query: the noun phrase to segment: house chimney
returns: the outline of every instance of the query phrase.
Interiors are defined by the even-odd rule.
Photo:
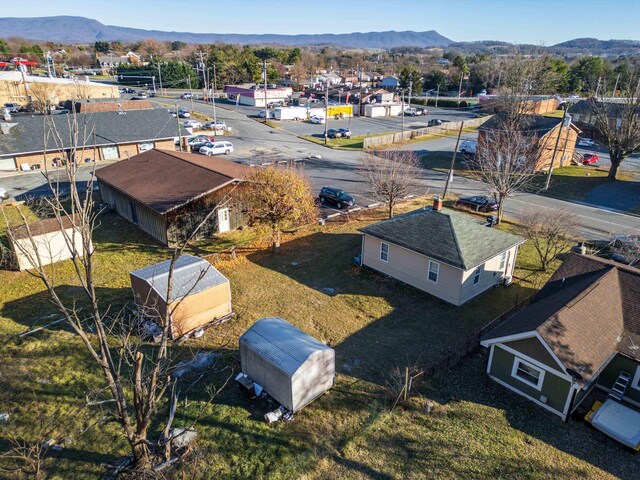
[[[437,194],[434,198],[432,211],[440,212],[442,208],[443,204],[442,197],[441,197],[438,195]]]

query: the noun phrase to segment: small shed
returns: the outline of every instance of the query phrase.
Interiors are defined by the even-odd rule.
[[[295,413],[313,401],[333,386],[335,375],[335,351],[281,318],[264,318],[256,321],[239,339],[242,372],[263,387],[265,391],[286,408]]]
[[[182,255],[175,263],[172,280],[172,292],[167,300],[170,259],[129,273],[136,305],[144,309],[145,316],[162,320],[166,312],[167,304],[174,309],[171,320],[170,338],[176,338],[232,313],[230,281],[206,260],[190,255]]]
[[[74,253],[83,255],[83,243],[80,233],[74,230],[72,219],[63,215],[60,219],[56,218],[43,219],[28,226],[22,225],[11,229],[13,239],[11,247],[16,263],[17,268],[22,271],[34,268],[40,264],[47,265],[72,258]]]

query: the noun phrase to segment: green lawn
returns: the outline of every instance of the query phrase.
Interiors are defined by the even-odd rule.
[[[537,191],[544,195],[560,199],[575,200],[582,201],[593,188],[613,182],[607,178],[608,170],[603,168],[584,166],[566,166],[568,167],[557,168],[553,171],[549,189],[547,192],[542,190],[546,176],[542,173],[532,187],[532,190]],[[634,179],[634,175],[624,172],[618,172],[618,181],[629,181]]]
[[[327,139],[327,145],[332,148],[343,149],[352,149],[359,150],[363,149],[363,140],[368,136],[363,135],[361,136],[356,136],[349,138],[343,138]],[[321,145],[325,145],[324,138],[307,135],[303,135],[299,137]]]
[[[418,384],[419,397],[389,413],[391,398],[397,395],[395,371],[409,365],[429,366],[442,357],[448,348],[539,288],[547,276],[535,270],[534,250],[525,244],[521,249],[516,276],[524,280],[508,288],[498,287],[458,309],[403,284],[355,266],[351,258],[361,249],[358,228],[383,217],[380,211],[362,213],[359,219],[312,227],[286,237],[281,255],[272,255],[261,241],[239,248],[236,261],[222,254],[215,265],[230,279],[236,317],[231,323],[208,330],[202,338],[172,348],[175,355],[192,355],[198,348],[222,350],[228,365],[236,368],[237,337],[259,317],[279,315],[336,349],[338,373],[335,388],[299,413],[293,423],[264,424],[259,406],[245,403],[232,384],[204,412],[198,426],[198,462],[184,466],[177,478],[297,478],[313,479],[354,478],[613,478],[638,464],[626,451],[577,423],[564,426],[559,420],[485,379],[483,358],[476,355],[439,379],[426,379]],[[127,452],[115,424],[106,422],[79,435],[79,431],[104,414],[97,409],[75,414],[88,389],[103,385],[100,377],[75,337],[64,328],[53,328],[19,340],[15,334],[48,320],[53,311],[38,280],[25,273],[0,271],[0,362],[5,366],[0,377],[0,406],[12,415],[9,424],[0,425],[0,449],[6,449],[9,432],[32,438],[35,411],[68,418],[67,434],[74,442],[46,465],[59,478],[97,478],[102,470],[98,464]],[[169,253],[115,214],[106,214],[95,236],[97,285],[103,301],[118,304],[131,300],[128,271],[165,259]],[[183,425],[196,416],[205,399],[205,386],[220,384],[217,376],[209,375],[190,392],[188,407],[179,409],[176,424]],[[249,229],[216,240],[202,241],[191,251],[202,256],[255,238]],[[69,261],[56,266],[56,276],[68,299],[78,296]],[[428,400],[434,403],[434,411],[428,415],[423,408]],[[425,201],[418,199],[402,209],[417,208]]]

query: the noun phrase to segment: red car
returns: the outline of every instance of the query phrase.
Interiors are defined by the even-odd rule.
[[[583,165],[589,165],[597,163],[599,157],[597,154],[593,153],[584,153],[582,157],[582,161]]]

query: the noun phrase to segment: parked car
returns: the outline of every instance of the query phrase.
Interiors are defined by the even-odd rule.
[[[571,99],[576,99],[580,98],[580,95],[573,93],[575,94],[571,94],[567,97]]]
[[[456,206],[463,206],[470,207],[478,211],[489,212],[498,210],[498,204],[495,199],[485,196],[471,196],[469,197],[465,197],[459,198],[456,202]]]
[[[225,123],[220,121],[215,122],[211,121],[213,122],[208,122],[203,125],[204,130],[205,129],[212,130],[226,130],[228,129]]]
[[[477,143],[476,141],[469,140],[465,140],[460,143],[459,149],[460,150],[458,151],[464,155],[476,155]]]
[[[433,126],[438,126],[442,125],[443,121],[439,119],[432,119],[430,120],[429,120],[427,125],[430,127]]]
[[[123,89],[124,91],[124,93],[129,94],[134,94],[135,92],[136,91],[132,88],[127,87]]]
[[[188,139],[188,144],[192,152],[199,151],[200,147],[204,146],[205,144],[214,142],[215,138],[210,136],[204,135],[198,135]]]
[[[428,114],[428,110],[426,108],[422,107],[418,107],[417,109],[416,107],[417,115],[421,116],[426,115]]]
[[[404,113],[405,115],[412,116],[417,116],[422,114],[420,113],[418,113],[418,109],[413,107],[407,107],[409,108],[405,108]]]
[[[181,118],[190,118],[191,116],[190,112],[186,110],[182,109],[179,109],[178,112],[178,116]],[[173,115],[175,118],[175,113]]]
[[[9,194],[5,188],[1,187],[0,188],[0,202],[9,198]]]
[[[285,106],[283,101],[277,101],[275,102],[271,102],[267,104],[267,108],[276,108]]]
[[[14,103],[5,103],[4,108],[8,110],[11,113],[15,113],[19,112],[20,108],[20,107],[18,104]]]
[[[351,138],[351,133],[350,129],[346,128],[341,128],[337,130],[341,135],[344,138]]]
[[[582,157],[582,161],[583,165],[589,165],[597,163],[599,157],[597,154],[593,153],[584,153]]]
[[[188,93],[183,93],[181,96],[182,99],[192,99],[193,97],[192,93],[186,92]]]
[[[220,154],[224,154],[228,155],[234,151],[233,146],[231,142],[225,141],[221,141],[217,142],[207,142],[204,146],[200,147],[199,152],[202,154],[210,156]]]
[[[355,202],[352,196],[351,196],[342,190],[335,187],[325,186],[320,190],[319,199],[321,204],[325,204],[329,203],[334,205],[336,208],[341,209],[347,207],[353,206]]]
[[[196,120],[188,120],[183,122],[182,121],[182,125],[187,128],[194,128],[201,129],[202,127],[202,123]]]
[[[325,119],[314,115],[310,117],[309,122],[315,124],[325,124]]]
[[[148,96],[147,92],[143,91],[138,91],[137,94],[136,94],[139,99],[147,99],[148,97]]]
[[[579,138],[578,141],[577,145],[579,146],[586,147],[592,147],[595,145],[595,141],[593,139],[585,138]]]
[[[148,96],[151,97],[157,97],[157,93],[155,92],[149,92]]]
[[[261,118],[265,118],[265,112],[264,110],[260,110],[259,114],[258,112],[258,117]],[[275,114],[273,111],[269,111],[269,118],[271,119],[275,119]]]
[[[342,135],[340,131],[336,129],[329,129],[327,132],[327,137],[333,139],[342,137]]]
[[[485,89],[481,90],[478,94],[478,96],[482,96],[487,95],[487,91],[488,90]]]

